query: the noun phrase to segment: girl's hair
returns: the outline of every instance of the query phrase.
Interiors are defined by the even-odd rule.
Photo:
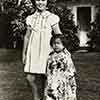
[[[51,38],[50,42],[50,46],[53,47],[53,45],[55,41],[55,40],[59,38],[61,41],[64,47],[66,47],[67,43],[68,42],[63,34],[55,34],[57,35],[53,35]]]
[[[47,0],[47,7],[50,5],[54,4],[55,1],[56,3],[56,0]],[[36,7],[35,0],[31,0],[32,3],[34,7]]]

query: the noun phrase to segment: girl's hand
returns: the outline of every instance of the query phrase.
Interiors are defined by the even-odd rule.
[[[76,95],[75,94],[71,94],[70,99],[71,100],[76,100]]]

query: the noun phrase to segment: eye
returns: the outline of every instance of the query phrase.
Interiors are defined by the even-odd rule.
[[[47,1],[45,0],[35,0],[38,1]]]
[[[43,0],[41,1],[45,1],[47,0]]]
[[[41,0],[37,0],[35,1],[39,1]]]

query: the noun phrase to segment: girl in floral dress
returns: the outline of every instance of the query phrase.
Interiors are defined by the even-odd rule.
[[[71,56],[67,49],[65,47],[65,40],[63,35],[59,34],[51,38],[50,44],[53,49],[53,52],[51,52],[47,62],[47,68],[46,72],[47,76],[47,82],[45,91],[46,95],[46,100],[76,100],[76,86],[75,75],[76,71],[74,65],[72,61]]]

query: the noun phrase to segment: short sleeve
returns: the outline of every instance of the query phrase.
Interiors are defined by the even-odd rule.
[[[30,26],[31,19],[29,15],[26,19],[26,25],[29,26]]]
[[[51,26],[55,25],[55,24],[59,23],[60,19],[59,16],[55,15],[56,14],[52,14],[51,17]]]
[[[69,78],[73,77],[76,73],[76,69],[72,60],[71,55],[72,54],[65,55],[68,57],[66,57],[67,63],[67,69],[69,77]]]
[[[26,19],[26,21],[27,29],[32,30],[32,17],[30,16],[29,15]]]

